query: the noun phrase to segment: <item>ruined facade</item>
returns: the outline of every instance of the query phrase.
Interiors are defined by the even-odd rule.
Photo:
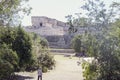
[[[39,28],[42,27],[56,27],[61,26],[59,27],[64,27],[68,26],[66,23],[59,21],[55,19],[52,19],[44,16],[38,17],[39,16],[34,16],[30,19],[32,19],[32,26],[35,27]]]
[[[25,27],[25,30],[28,32],[33,32],[41,36],[42,37],[46,38],[48,40],[49,44],[50,47],[55,48],[70,48],[70,43],[73,36],[76,35],[82,34],[86,32],[87,31],[88,31],[93,34],[101,32],[97,30],[93,27],[79,27],[77,28],[77,32],[75,33],[69,34],[68,29],[69,29],[69,25],[67,25],[67,23],[60,21],[59,21],[55,19],[50,18],[43,16],[33,16],[32,18],[31,16],[32,26]]]
[[[70,42],[68,32],[69,25],[68,27],[67,23],[59,21],[55,19],[47,18],[49,17],[39,16],[34,16],[31,18],[32,24],[32,26],[25,27],[25,30],[28,32],[33,32],[47,39],[49,43],[49,46],[55,48],[69,48]]]
[[[68,29],[69,29],[69,25],[67,25],[67,23],[60,21],[59,21],[55,19],[50,18],[43,16],[34,16],[31,18],[32,24],[32,26],[25,27],[25,30],[28,32],[33,32],[41,36],[42,37],[46,38],[48,40],[49,44],[50,47],[55,48],[70,48],[71,36],[82,34],[86,32],[86,31],[90,31],[89,32],[94,34],[95,33],[100,32],[98,31],[93,27],[86,27],[82,28],[84,27],[79,27],[77,28],[77,32],[72,34],[69,34]]]

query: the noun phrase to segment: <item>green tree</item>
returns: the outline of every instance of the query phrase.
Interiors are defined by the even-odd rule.
[[[55,61],[52,55],[47,52],[43,53],[38,57],[38,59],[39,64],[42,68],[43,72],[47,72],[48,69],[53,69],[53,68],[55,65]]]
[[[82,28],[87,27],[88,27],[88,25],[90,26],[89,22],[88,24],[89,21],[89,19],[87,18],[78,16],[77,18],[73,20],[73,25],[77,27],[84,27]]]
[[[49,43],[48,42],[45,38],[41,38],[40,40],[40,44],[42,47],[43,48],[48,48]]]
[[[15,40],[17,30],[16,32],[15,28],[11,27],[3,27],[2,29],[1,27],[0,36],[0,42],[1,44],[5,43],[8,44],[12,46],[13,41]]]
[[[119,47],[120,49],[119,41],[120,43],[119,37],[120,39],[119,32],[119,27],[118,27],[115,29],[112,28],[111,25],[113,23],[117,20],[115,18],[120,15],[116,15],[120,12],[119,11],[115,11],[119,9],[119,4],[116,4],[116,3],[110,6],[109,9],[106,9],[104,2],[99,0],[87,0],[87,1],[84,6],[81,7],[88,12],[86,16],[90,19],[90,23],[93,24],[93,28],[100,32],[92,34],[92,33],[84,35],[81,40],[82,45],[84,45],[87,52],[89,56],[95,57],[92,63],[87,63],[83,66],[85,70],[83,74],[84,74],[85,80],[119,80],[120,78],[120,66],[119,68],[120,60],[120,55]],[[116,22],[115,24],[119,26],[119,22]],[[116,31],[118,32],[115,32]]]
[[[0,46],[1,47],[0,51],[1,55],[0,53],[0,58],[5,61],[7,61],[13,65],[15,69],[16,68],[17,70],[19,59],[16,53],[17,52],[15,52],[11,49],[10,48],[10,47],[5,44],[1,45],[3,46]]]
[[[19,27],[17,31],[17,35],[13,43],[13,46],[12,47],[15,52],[16,50],[17,55],[18,53],[19,59],[19,66],[25,68],[26,68],[26,67],[30,62],[31,64],[32,56],[32,44],[30,36],[20,27]]]
[[[0,72],[0,79],[3,80],[8,78],[9,76],[10,78],[10,74],[11,75],[17,70],[18,66],[19,59],[16,53],[17,52],[15,52],[11,49],[10,49],[8,45],[4,44],[2,45],[0,45],[0,69],[1,67]]]
[[[87,1],[81,8],[87,12],[86,14],[88,15],[86,15],[90,20],[89,19],[90,22],[89,23],[93,24],[93,26],[96,30],[101,31],[103,31],[99,34],[97,35],[105,35],[106,33],[106,31],[110,30],[111,26],[112,22],[113,23],[118,19],[119,19],[120,10],[119,12],[120,8],[120,4],[116,2],[114,2],[109,6],[107,7],[104,2],[105,1],[99,0],[87,0]]]
[[[28,0],[1,0],[0,3],[0,26],[4,26],[17,25],[21,23],[21,21],[20,23],[21,17],[25,14],[29,14],[31,9],[26,3]],[[22,16],[20,16],[21,14]]]
[[[106,80],[119,80],[120,78],[120,66],[119,68],[120,64],[119,66],[120,61],[119,48],[118,49],[119,45],[118,46],[119,42],[119,38],[118,40],[117,37],[109,35],[105,36],[107,35],[103,35],[102,38],[98,38],[98,37],[94,35],[95,36],[90,36],[89,34],[89,37],[85,37],[89,39],[85,40],[84,41],[85,44],[83,45],[89,46],[86,49],[86,50],[90,56],[94,57],[94,61],[93,59],[92,63],[85,63],[84,62],[83,67],[85,70],[83,73],[83,75],[85,78],[85,80],[103,80],[101,79]]]
[[[67,15],[69,16],[66,16],[68,22],[66,23],[71,26],[69,28],[68,30],[70,34],[73,33],[77,32],[77,28],[74,24],[74,22],[75,24],[74,19],[72,15]]]
[[[81,35],[77,35],[79,36],[75,36],[72,41],[72,46],[76,53],[77,51],[77,53],[81,52],[81,46],[82,48],[81,41],[81,37],[82,39]]]
[[[0,79],[3,80],[7,80],[14,71],[13,65],[6,61],[0,59]]]

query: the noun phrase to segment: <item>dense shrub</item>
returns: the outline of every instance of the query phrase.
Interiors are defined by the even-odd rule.
[[[48,71],[48,68],[44,66],[42,68],[42,72],[44,72],[44,73]]]
[[[78,54],[81,50],[81,36],[79,35],[77,36],[75,36],[72,40],[72,48],[76,51],[74,52],[78,52]]]
[[[32,33],[31,36],[33,40],[32,41],[34,47],[33,48],[33,53],[35,54],[35,58],[37,58],[36,63],[37,64],[31,64],[32,66],[32,68],[37,69],[35,68],[42,67],[42,71],[45,72],[46,72],[50,69],[52,69],[55,64],[55,61],[53,56],[49,53],[48,46],[48,41],[44,38],[42,38],[38,35],[34,33]]]
[[[1,45],[5,43],[5,44],[9,45],[9,46],[12,50],[12,45],[14,41],[16,36],[16,32],[17,32],[15,28],[11,27],[4,27],[1,29],[0,27],[0,43]]]
[[[12,64],[10,62],[2,60],[1,58],[0,61],[0,80],[8,80],[8,79],[13,72],[14,72],[14,68]]]
[[[18,65],[19,59],[17,53],[16,55],[16,51],[15,53],[12,49],[8,48],[10,47],[5,44],[4,43],[1,47],[0,52],[0,57],[3,61],[7,61],[13,65],[15,69],[16,67],[17,69]]]
[[[53,56],[48,53],[45,53],[41,54],[38,58],[39,65],[41,65],[44,72],[45,71],[46,73],[47,69],[52,69],[53,69],[53,68],[55,65],[55,61]]]
[[[9,45],[9,49],[11,49],[14,53],[15,51],[16,56],[17,55],[19,59],[18,63],[19,62],[17,65],[19,66],[17,68],[21,69],[21,68],[25,70],[25,68],[26,68],[32,64],[33,64],[34,60],[33,59],[32,50],[32,46],[31,37],[27,34],[29,33],[27,33],[20,27],[4,27],[0,29],[3,29],[1,30],[0,31],[0,45],[3,45],[4,43],[8,45]],[[4,53],[4,51],[1,52]],[[9,55],[10,57],[10,54]]]
[[[0,46],[0,80],[2,80],[3,78],[3,80],[9,77],[10,77],[10,76],[13,72],[17,70],[18,66],[18,62],[19,60],[17,55],[16,52],[15,52],[11,49],[10,49],[8,45],[4,44]]]
[[[49,43],[48,42],[45,38],[41,38],[40,40],[40,44],[42,47],[43,48],[48,48]]]
[[[25,72],[26,71],[33,71],[37,70],[39,65],[38,64],[37,60],[35,59],[31,60],[31,62],[27,65],[26,66]]]
[[[17,32],[17,36],[16,36],[14,41],[13,42],[12,48],[15,52],[16,51],[17,54],[19,58],[19,64],[20,68],[26,68],[28,64],[29,65],[31,63],[32,57],[32,44],[30,36],[20,27],[18,27]]]
[[[33,70],[32,71],[37,69],[39,65],[42,65],[43,71],[44,72],[45,72],[49,69],[54,65],[54,61],[52,56],[48,54],[46,54],[47,50],[45,49],[48,49],[48,44],[47,40],[39,38],[39,36],[34,36],[34,38],[29,35],[20,27],[2,27],[0,30],[0,80],[4,79],[2,78],[6,78],[7,79],[10,75],[16,71],[22,71],[27,70],[25,71],[29,71]],[[42,60],[44,62],[38,63],[37,57],[38,59],[38,55],[41,61]],[[45,53],[44,55],[40,53]]]
[[[112,36],[107,36],[107,37],[102,35],[102,41],[101,38],[96,38],[97,39],[91,38],[92,39],[88,39],[84,42],[91,44],[91,45],[86,44],[88,45],[87,51],[90,53],[88,54],[94,56],[95,60],[95,63],[87,64],[86,63],[84,68],[85,70],[83,74],[85,78],[85,80],[119,80],[120,78],[120,64],[119,66],[120,62],[119,47],[118,45],[117,45],[115,41],[117,41],[116,39],[114,42],[114,37]],[[98,36],[100,37],[100,35]]]

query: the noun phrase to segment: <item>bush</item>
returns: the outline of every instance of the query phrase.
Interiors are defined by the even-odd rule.
[[[6,61],[9,62],[12,66],[13,64],[14,69],[16,70],[18,67],[19,58],[18,57],[16,53],[17,52],[15,52],[11,49],[9,49],[9,46],[5,44],[4,43],[1,47],[0,52],[0,59],[4,60],[2,61]]]
[[[11,74],[17,70],[18,66],[18,62],[19,60],[17,55],[16,52],[15,52],[11,49],[9,49],[9,46],[5,44],[3,45],[1,45],[0,48],[0,80],[3,80],[9,77],[10,77]]]
[[[55,66],[55,61],[53,57],[53,56],[48,53],[45,53],[41,54],[38,58],[39,65],[41,65],[43,69],[45,69],[46,72],[46,68],[50,70],[51,69]]]
[[[89,39],[88,38],[86,42],[92,45],[88,45],[87,51],[88,51],[91,56],[92,53],[92,57],[93,55],[96,61],[95,65],[94,63],[90,64],[89,65],[88,63],[84,69],[85,69],[85,70],[83,74],[84,74],[85,80],[120,80],[120,65],[119,65],[120,63],[119,46],[118,46],[114,43],[118,40],[114,39],[114,37],[110,36],[109,37],[103,36],[102,37],[102,41],[100,37],[100,39],[95,37],[97,39],[93,40],[94,38]]]
[[[41,43],[42,48],[48,48],[49,43],[48,42],[45,38],[41,38],[40,41],[40,45]]]
[[[46,67],[42,67],[42,72],[44,72],[44,73],[48,71],[48,68]]]
[[[77,36],[75,36],[72,40],[72,47],[75,51],[75,52],[79,53],[81,50],[81,36],[79,35]]]
[[[96,79],[97,75],[99,75],[97,72],[97,68],[96,64],[92,63],[93,64],[89,63],[85,62],[87,63],[83,63],[82,66],[82,68],[86,70],[83,71],[83,76],[85,79],[83,80],[97,80],[97,77]]]
[[[33,59],[30,64],[27,65],[25,70],[28,71],[33,71],[37,70],[39,65],[38,66],[37,60]]]
[[[27,65],[29,65],[31,63],[33,55],[32,54],[32,44],[31,37],[20,27],[18,27],[17,30],[17,37],[16,35],[14,42],[13,40],[12,48],[15,52],[16,51],[17,54],[19,58],[19,67],[23,69],[23,68],[26,69]]]
[[[9,54],[7,54],[10,50],[10,54],[11,53],[17,54],[12,57],[18,56],[19,59],[17,65],[18,65],[17,68],[19,67],[20,68],[17,70],[22,70],[20,69],[24,70],[29,67],[32,66],[30,65],[34,63],[34,61],[32,51],[33,50],[32,47],[32,39],[28,34],[28,33],[24,31],[21,27],[3,27],[1,31],[0,29],[0,45],[5,45],[4,44],[4,43],[8,45],[9,47],[10,48],[6,50],[8,50],[6,54],[7,55]],[[15,62],[11,62],[15,65],[13,66],[16,66],[16,63]],[[4,53],[4,50],[1,52]],[[11,54],[8,55],[11,56]],[[2,47],[4,46],[0,46]],[[8,61],[8,58],[7,59]]]
[[[12,64],[7,61],[5,61],[1,59],[0,60],[0,80],[8,80],[8,79],[13,72],[14,72],[14,68]]]

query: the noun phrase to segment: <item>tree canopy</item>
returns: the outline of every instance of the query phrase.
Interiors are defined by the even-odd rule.
[[[27,3],[25,3],[29,0],[0,0],[0,26],[11,26],[18,25],[22,22],[20,21],[24,14],[29,14],[31,9]]]
[[[93,26],[88,26],[88,31],[84,34],[82,35],[81,39],[81,43],[78,43],[83,45],[87,55],[95,58],[94,59],[92,62],[93,63],[87,63],[87,62],[83,64],[83,68],[86,70],[83,73],[84,78],[85,76],[85,80],[119,80],[120,78],[120,58],[120,49],[119,51],[120,45],[120,28],[119,30],[120,22],[119,20],[120,16],[117,14],[119,14],[120,4],[115,2],[108,8],[104,7],[106,6],[103,1],[99,0],[87,0],[85,4],[85,5],[82,6],[82,9],[86,11],[87,14],[86,15],[89,20],[88,20],[90,24],[88,24]],[[92,33],[89,31],[89,27],[95,28],[96,32]],[[73,30],[76,26],[72,26]],[[72,21],[73,21],[74,20],[69,20]],[[70,22],[72,23],[74,22]]]

